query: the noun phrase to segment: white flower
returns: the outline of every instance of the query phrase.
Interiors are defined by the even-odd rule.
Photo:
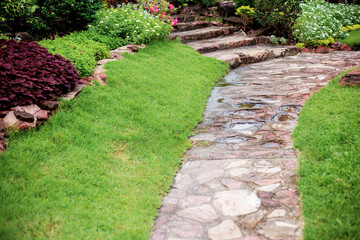
[[[100,23],[103,23],[103,21],[100,21]]]

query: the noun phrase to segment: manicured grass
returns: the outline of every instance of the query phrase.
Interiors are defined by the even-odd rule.
[[[356,50],[360,50],[360,30],[355,30],[357,31],[351,31],[349,32],[349,36],[343,39],[338,40],[344,44],[348,44],[351,48],[356,48]]]
[[[173,182],[173,178],[181,163],[181,156],[190,145],[188,138],[196,124],[201,120],[206,101],[215,82],[227,72],[228,66],[223,62],[203,56],[177,41],[171,42],[165,40],[153,43],[135,55],[128,54],[124,60],[108,63],[108,86],[86,87],[76,100],[63,104],[61,109],[39,130],[26,133],[11,134],[8,150],[0,155],[0,239],[148,239],[162,197],[169,189]]]
[[[293,134],[295,145],[300,151],[300,187],[303,211],[305,222],[304,235],[306,240],[315,239],[359,239],[360,233],[360,139],[360,87],[342,87],[337,84],[340,77],[336,77],[324,88],[309,99],[301,113],[298,125]]]

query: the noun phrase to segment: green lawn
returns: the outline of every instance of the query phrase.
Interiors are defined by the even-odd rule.
[[[301,113],[298,125],[293,134],[295,145],[300,151],[300,187],[305,224],[304,235],[306,240],[314,239],[359,239],[360,233],[360,110],[360,87],[340,87],[337,83],[340,77],[336,77],[328,85],[309,99]]]
[[[355,30],[357,31],[351,31],[349,32],[349,36],[343,39],[338,40],[344,44],[348,44],[353,50],[360,50],[360,30]]]
[[[190,145],[188,138],[191,134],[191,130],[202,120],[202,113],[214,83],[227,72],[228,66],[223,62],[202,56],[191,48],[177,41],[171,42],[163,40],[149,45],[145,49],[134,55],[127,54],[124,60],[108,63],[108,85],[104,87],[98,85],[85,88],[76,100],[64,103],[55,115],[37,131],[33,130],[28,133],[11,134],[8,150],[0,154],[0,239],[147,239],[152,228],[162,197],[169,189],[173,182],[173,178],[181,163],[181,156]]]

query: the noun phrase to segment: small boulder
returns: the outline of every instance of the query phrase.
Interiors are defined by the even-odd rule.
[[[329,48],[325,46],[317,46],[316,50],[314,51],[317,53],[328,53],[329,52]]]
[[[22,106],[23,111],[24,111],[30,114],[33,114],[38,111],[41,110],[37,105],[33,104],[31,105]]]
[[[94,80],[98,82],[103,86],[107,85],[106,84],[107,77],[105,73],[100,73],[95,75],[94,76]]]
[[[343,86],[356,86],[354,85],[360,86],[360,70],[356,70],[352,71],[343,76],[339,81],[339,84]]]
[[[221,1],[217,3],[218,9],[220,16],[224,17],[224,16],[228,17],[233,16],[235,16],[235,6],[236,6],[235,2],[227,1]]]
[[[14,112],[15,111],[10,111],[5,117],[3,120],[4,123],[6,127],[11,127],[15,125],[18,121],[18,120],[15,115]]]
[[[14,111],[14,114],[17,119],[28,122],[34,122],[35,119],[33,115],[29,113],[25,112]]]
[[[125,46],[127,47],[127,48],[133,52],[138,52],[138,46],[134,44],[129,44]]]
[[[82,84],[93,85],[92,81],[92,77],[91,76],[89,77],[84,77],[80,79],[80,83]]]
[[[345,44],[343,45],[342,45],[340,49],[342,50],[340,51],[352,51],[352,50],[349,45]]]
[[[28,130],[32,127],[31,126],[28,122],[19,121],[14,127],[14,128],[22,130]]]
[[[37,120],[44,121],[48,120],[49,118],[49,111],[45,110],[41,110],[37,111],[34,115],[35,116]]]
[[[308,48],[304,48],[302,51],[302,53],[314,53],[315,51],[310,47],[306,47]]]
[[[58,105],[58,102],[56,101],[45,101],[40,104],[40,105],[42,109],[49,110],[51,111],[57,109]]]
[[[332,44],[331,43],[330,48],[336,50],[337,51],[341,50],[342,43],[340,42],[336,42]]]

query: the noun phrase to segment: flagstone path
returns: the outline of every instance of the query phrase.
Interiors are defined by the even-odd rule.
[[[326,85],[329,80],[342,71],[360,65],[360,52],[334,52],[329,54],[301,54],[289,57],[274,59],[238,68],[232,71],[214,89],[208,103],[203,122],[195,130],[196,134],[192,137],[193,147],[184,156],[184,162],[174,181],[174,184],[169,194],[165,196],[151,237],[152,240],[229,239],[254,240],[267,239],[301,239],[301,229],[304,224],[302,219],[297,186],[297,154],[293,146],[291,134],[297,123],[297,118],[307,98],[320,88]]]

